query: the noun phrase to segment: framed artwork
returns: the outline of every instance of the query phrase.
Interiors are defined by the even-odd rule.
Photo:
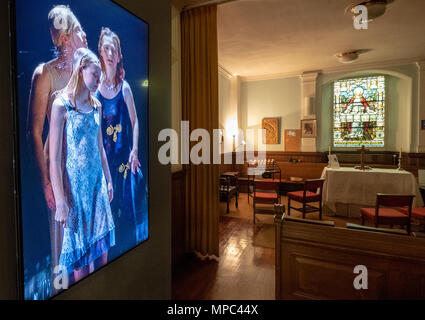
[[[421,130],[425,130],[425,120],[421,120]]]
[[[268,144],[279,144],[280,142],[280,133],[279,122],[279,118],[263,118],[262,123],[262,127],[266,132],[265,143],[263,140],[263,143]]]
[[[51,298],[143,242],[149,238],[148,215],[148,160],[149,141],[148,112],[149,29],[147,23],[111,0],[64,0],[60,6],[56,0],[13,0],[11,4],[11,32],[14,42],[14,106],[18,136],[16,140],[17,178],[17,192],[16,213],[19,221],[20,291],[24,299],[39,300]]]
[[[333,117],[333,147],[356,147],[360,148],[363,144],[366,147],[384,147],[385,143],[385,121],[386,85],[384,76],[374,76],[370,77],[345,79],[334,82]]]
[[[301,130],[299,129],[285,129],[285,135],[284,133],[285,139],[285,144],[284,148],[286,152],[299,152],[301,149]]]
[[[316,121],[315,119],[311,120],[310,119],[308,120],[301,120],[301,125],[302,137],[305,138],[312,138],[316,137]]]

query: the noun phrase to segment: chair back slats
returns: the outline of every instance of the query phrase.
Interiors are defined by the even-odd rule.
[[[320,187],[320,191],[322,190],[325,179],[308,179],[310,180],[306,180],[304,185],[304,189],[309,191],[316,192]]]
[[[377,196],[377,206],[396,207],[403,207],[407,206],[411,208],[414,196],[415,195],[402,195],[386,194],[378,193]]]
[[[222,187],[226,187],[224,188],[228,191],[230,186],[229,181],[227,178],[222,176],[221,178],[220,176],[220,189],[223,190]]]
[[[247,172],[248,180],[258,178],[262,178],[264,174],[270,174],[272,179],[277,179],[274,174],[278,175],[279,183],[283,179],[281,178],[282,174],[281,168],[275,159],[262,159],[260,160],[247,160]]]
[[[261,190],[271,190],[276,191],[278,187],[278,185],[276,182],[268,181],[261,181],[255,180],[254,183],[254,189],[256,190],[260,189]]]

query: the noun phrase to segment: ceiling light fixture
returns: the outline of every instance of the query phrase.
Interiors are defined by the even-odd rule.
[[[350,51],[352,52],[347,52],[335,54],[339,62],[344,63],[351,63],[358,59],[359,54],[355,51]]]
[[[386,12],[387,5],[393,2],[395,0],[365,0],[357,2],[351,5],[346,8],[346,12],[348,12],[352,15],[353,19],[355,19],[357,15],[355,12],[355,8],[360,5],[361,5],[365,6],[368,10],[368,22],[372,21],[381,16]]]
[[[351,63],[357,60],[360,54],[368,53],[369,52],[373,50],[371,49],[359,49],[357,50],[353,50],[345,52],[342,52],[335,55],[339,62],[347,64],[347,63]]]

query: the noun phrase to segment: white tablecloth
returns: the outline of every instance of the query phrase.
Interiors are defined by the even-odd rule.
[[[373,168],[372,170],[364,171],[357,170],[353,168],[345,168],[333,169],[325,167],[322,173],[322,177],[325,181],[323,189],[323,199],[324,213],[330,215],[339,215],[353,217],[360,217],[360,207],[374,207],[376,202],[376,193],[397,194],[414,194],[413,207],[423,206],[423,201],[419,191],[418,185],[413,174],[407,171],[401,171],[394,169],[385,169]]]

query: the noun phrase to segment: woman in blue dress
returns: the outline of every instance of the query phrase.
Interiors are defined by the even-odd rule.
[[[108,28],[102,28],[98,44],[102,71],[101,83],[96,96],[103,106],[102,123],[103,142],[111,172],[112,180],[115,192],[115,199],[110,203],[116,226],[116,238],[117,244],[111,256],[119,255],[147,237],[147,220],[140,215],[139,205],[142,199],[137,194],[143,176],[140,169],[140,163],[138,157],[139,127],[132,91],[129,85],[124,79],[123,59],[119,37]]]
[[[108,251],[115,243],[114,234],[115,228],[109,202],[113,200],[113,187],[105,152],[103,148],[101,126],[102,112],[100,102],[90,94],[96,91],[99,85],[101,73],[100,63],[96,55],[86,48],[76,50],[75,56],[79,57],[74,64],[72,75],[69,82],[53,102],[49,134],[50,172],[53,190],[56,202],[55,220],[63,224],[64,234],[59,265],[67,268],[69,273],[73,271],[76,282],[107,262]],[[66,153],[62,170],[62,142]]]

